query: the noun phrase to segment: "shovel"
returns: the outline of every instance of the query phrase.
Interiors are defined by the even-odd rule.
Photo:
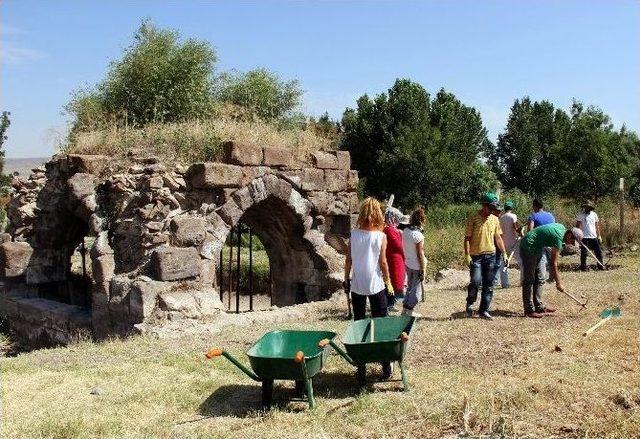
[[[597,264],[601,266],[604,269],[606,269],[606,267],[586,245],[581,241],[580,240],[580,245],[585,249],[586,249],[589,254],[596,260]]]
[[[588,299],[583,302],[582,302],[577,298],[571,294],[566,291],[560,291],[564,294],[570,298],[582,307],[582,309],[586,309],[587,303],[588,303]]]
[[[613,318],[621,317],[621,310],[619,306],[614,306],[616,307],[607,308],[602,311],[599,315],[601,319],[600,321],[588,329],[583,333],[583,336],[586,337],[590,334],[596,329],[601,326],[605,323]]]
[[[507,272],[507,270],[512,258],[515,253],[517,247],[516,246],[518,245],[521,238],[522,237],[518,237],[509,256],[505,265],[503,268],[503,272]]]

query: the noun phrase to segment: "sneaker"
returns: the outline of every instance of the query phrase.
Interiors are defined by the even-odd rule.
[[[382,380],[388,380],[392,377],[394,366],[393,368],[393,363],[389,363],[391,364],[383,364],[383,368],[382,377],[381,375]]]
[[[545,307],[540,311],[536,311],[536,313],[543,314],[548,314],[556,312],[556,309],[547,307]]]
[[[493,318],[490,314],[489,312],[485,311],[480,314],[480,317],[487,320],[493,320]]]
[[[473,315],[473,309],[469,306],[467,306],[466,309],[466,316],[468,317],[472,317]]]
[[[544,315],[545,314],[534,312],[527,312],[529,313],[525,313],[525,316],[530,318],[534,318],[538,319],[543,317]]]

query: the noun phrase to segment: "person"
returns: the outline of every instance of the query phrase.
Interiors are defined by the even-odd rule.
[[[492,320],[489,310],[493,294],[493,271],[495,259],[496,248],[500,250],[505,258],[506,252],[501,236],[502,232],[498,218],[490,213],[498,203],[498,198],[494,193],[488,192],[481,197],[482,206],[479,211],[469,216],[466,223],[464,246],[465,255],[470,271],[470,280],[466,304],[466,313],[469,318],[473,316],[472,306],[476,301],[479,288],[482,287],[482,292],[479,310],[479,315],[484,319]]]
[[[422,317],[420,313],[415,312],[415,307],[422,297],[424,293],[422,284],[424,280],[426,264],[426,259],[424,253],[424,236],[422,231],[426,218],[423,208],[417,208],[411,215],[409,222],[409,226],[404,229],[403,234],[403,242],[405,258],[405,263],[407,275],[407,287],[403,304],[402,314],[417,317]]]
[[[533,318],[541,318],[546,314],[555,312],[555,309],[545,306],[542,300],[542,292],[544,281],[544,274],[545,268],[543,258],[545,248],[550,248],[550,263],[557,290],[564,293],[564,288],[558,270],[558,257],[563,244],[573,245],[576,240],[582,239],[582,232],[576,228],[568,232],[563,225],[558,223],[552,223],[536,227],[525,235],[520,242],[520,252],[523,267],[522,297],[525,316]]]
[[[502,289],[510,287],[508,271],[504,270],[505,264],[509,262],[509,255],[513,254],[513,256],[519,263],[520,268],[521,266],[519,259],[519,245],[517,245],[521,235],[521,227],[518,221],[517,215],[513,213],[514,203],[510,200],[506,200],[504,204],[503,212],[499,217],[500,226],[502,231],[502,237],[504,245],[507,251],[507,258],[496,257],[496,266],[494,272],[494,285],[497,283],[499,275]]]
[[[387,239],[383,231],[384,219],[379,201],[369,196],[363,201],[359,214],[356,227],[351,232],[347,255],[345,262],[344,273],[345,285],[349,285],[352,301],[354,320],[363,320],[366,315],[366,304],[368,298],[372,317],[384,317],[388,316],[387,303],[387,294],[393,295],[394,291],[390,281],[389,270],[386,257]],[[387,379],[392,375],[391,362],[383,362],[383,379]],[[358,366],[358,373],[359,381],[363,383],[366,370],[364,366]]]
[[[533,212],[529,217],[527,231],[530,231],[537,227],[542,225],[555,223],[555,218],[552,213],[545,210],[543,203],[540,199],[537,198],[532,201]],[[546,269],[547,277],[549,282],[554,282],[553,274],[550,268],[550,254],[549,250],[545,250],[543,257],[543,262]]]
[[[582,206],[583,212],[579,214],[576,219],[576,227],[581,229],[584,237],[581,242],[594,253],[599,263],[597,265],[598,269],[603,269],[602,265],[603,263],[601,244],[601,236],[599,218],[595,210],[594,204],[590,201],[586,201]],[[582,271],[586,271],[588,269],[586,261],[587,261],[587,249],[583,246],[581,246],[580,261],[580,267]]]
[[[390,274],[391,284],[394,290],[394,296],[389,297],[388,304],[388,312],[394,312],[398,310],[394,307],[395,303],[404,298],[405,268],[405,257],[403,245],[403,233],[397,228],[403,218],[402,213],[397,209],[392,207],[385,210],[385,226],[383,231],[386,236],[387,240],[386,256]]]

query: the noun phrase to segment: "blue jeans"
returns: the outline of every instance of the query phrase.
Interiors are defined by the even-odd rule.
[[[495,253],[472,256],[472,261],[469,267],[470,271],[470,282],[468,287],[467,306],[472,305],[476,301],[479,289],[482,288],[481,300],[479,310],[480,313],[488,312],[493,295],[493,281],[494,271]]]
[[[494,268],[493,280],[493,284],[496,285],[498,281],[498,276],[500,279],[500,283],[502,288],[509,288],[509,281],[508,272],[503,270],[504,266],[504,260],[502,256],[502,251],[497,250],[495,255]]]

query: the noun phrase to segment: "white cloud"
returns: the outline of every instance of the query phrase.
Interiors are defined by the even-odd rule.
[[[10,41],[0,40],[0,63],[7,65],[19,65],[38,60],[44,56],[44,53],[39,51],[21,46]]]

